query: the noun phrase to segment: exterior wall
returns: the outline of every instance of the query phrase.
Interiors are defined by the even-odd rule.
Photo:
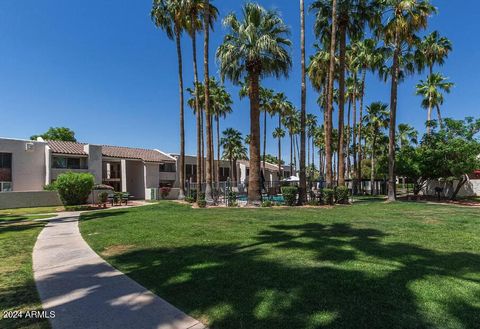
[[[0,209],[22,208],[27,207],[57,206],[63,205],[57,193],[49,191],[37,191],[35,192],[14,192],[0,193]]]
[[[159,168],[159,164],[147,163],[146,162],[144,166],[145,176],[145,188],[156,188],[159,186],[160,176]]]
[[[427,195],[434,196],[435,194],[435,188],[438,187],[443,188],[443,194],[448,197],[452,195],[458,183],[457,181],[454,181],[453,184],[450,182],[445,182],[432,180],[427,183],[426,189],[424,193]],[[467,182],[460,190],[458,194],[459,197],[480,196],[480,179],[472,179]]]
[[[102,146],[87,144],[84,148],[86,153],[88,154],[88,172],[92,174],[95,180],[95,184],[102,184],[102,178],[103,170],[102,166],[103,162],[102,151]]]
[[[12,188],[14,192],[33,191],[42,191],[45,184],[46,168],[46,161],[45,157],[46,143],[33,141],[6,139],[0,138],[0,152],[8,153],[12,153]],[[33,144],[33,148],[30,150],[26,150],[27,144]]]
[[[143,162],[139,161],[130,161],[126,160],[126,184],[127,190],[125,191],[129,193],[136,199],[145,199],[145,181],[144,166]]]
[[[67,172],[82,173],[89,173],[91,172],[87,169],[60,169],[50,168],[50,178],[51,178],[50,182],[57,179],[59,175],[60,175]]]

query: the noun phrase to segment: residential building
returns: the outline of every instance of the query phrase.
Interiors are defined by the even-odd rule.
[[[91,173],[94,177],[96,184],[105,184],[113,187],[118,191],[129,192],[134,198],[141,199],[145,198],[146,189],[174,185],[176,178],[176,159],[158,150],[80,143],[57,141],[35,141],[0,138],[0,192],[5,191],[23,192],[28,191],[40,191],[47,185],[55,181],[60,174],[67,172],[78,172]]]

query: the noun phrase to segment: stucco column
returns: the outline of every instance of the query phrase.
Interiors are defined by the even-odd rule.
[[[121,161],[121,178],[122,192],[127,192],[127,174],[126,161],[127,160],[123,159]]]

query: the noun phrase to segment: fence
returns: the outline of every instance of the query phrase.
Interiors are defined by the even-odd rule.
[[[248,190],[248,182],[235,183],[229,180],[225,181],[212,183],[212,193],[214,203],[228,205],[233,199],[242,202],[247,200]],[[346,180],[346,185],[350,191],[350,195],[386,195],[387,191],[387,180],[375,180],[373,187],[370,180],[364,180],[355,182],[352,180]],[[290,182],[289,181],[263,181],[261,194],[263,200],[267,200],[280,201],[281,197],[281,187],[291,185],[298,186],[299,182]],[[326,182],[322,180],[317,181],[307,181],[307,200],[313,199],[322,190],[326,187]],[[197,183],[190,182],[186,182],[185,187],[186,197],[196,199],[198,193],[205,193],[206,183],[201,183],[199,187]],[[335,181],[332,187],[335,188],[339,185]]]

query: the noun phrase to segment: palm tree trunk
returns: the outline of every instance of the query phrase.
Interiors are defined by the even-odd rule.
[[[197,157],[196,162],[197,166],[196,171],[197,197],[197,202],[200,195],[200,189],[202,181],[202,139],[201,116],[200,103],[198,91],[198,86],[199,82],[198,77],[197,52],[196,47],[196,32],[193,32],[191,36],[192,41],[193,59],[194,76],[195,92],[195,104],[196,118],[197,140]]]
[[[204,130],[205,132],[204,125],[204,112],[202,109],[200,114],[201,126],[201,158],[202,166],[201,179],[202,185],[206,180],[206,174],[205,155],[205,137]]]
[[[266,151],[267,139],[267,111],[265,107],[264,110],[264,114],[263,139],[263,167],[262,167],[265,174]]]
[[[351,115],[351,101],[350,99],[348,103],[347,118],[347,128],[348,132],[346,144],[347,145],[346,150],[346,173],[347,179],[350,179],[350,169],[351,171],[350,164],[350,152],[351,132],[351,128],[350,123],[351,123],[350,119]]]
[[[443,129],[443,121],[439,105],[437,104],[436,106],[438,119],[440,128]]]
[[[355,72],[353,76],[354,82],[354,90],[352,99],[353,107],[353,132],[352,147],[353,155],[352,153],[353,159],[353,169],[354,173],[353,186],[353,194],[358,194],[358,183],[361,178],[358,174],[357,165],[358,167],[357,158],[357,147],[356,143],[357,133],[357,91],[356,85],[357,79],[357,73]]]
[[[248,204],[258,206],[261,202],[261,185],[260,152],[260,119],[259,96],[259,76],[257,72],[250,71],[249,74],[249,87],[250,109],[250,121],[251,125],[250,130],[250,159],[249,163],[250,167],[248,193]]]
[[[396,46],[394,51],[393,60],[393,71],[391,87],[390,121],[389,134],[389,150],[388,157],[389,163],[388,167],[389,171],[388,192],[388,201],[396,201],[396,186],[395,163],[395,145],[396,123],[397,100],[398,92],[399,64],[400,47],[397,34],[396,39]]]
[[[176,45],[178,61],[178,72],[179,84],[180,106],[180,145],[179,168],[179,194],[178,199],[183,200],[185,197],[185,141],[184,118],[184,105],[183,70],[183,64],[182,60],[181,43],[179,28],[175,28],[175,33]]]
[[[217,157],[216,168],[217,182],[220,183],[220,128],[219,117],[217,114],[216,119],[217,137]]]
[[[431,131],[430,123],[432,118],[432,113],[431,96],[429,99],[429,105],[427,111],[427,127],[426,132],[427,130],[427,135],[430,135]]]
[[[232,186],[237,186],[238,182],[237,171],[237,161],[235,158],[233,161],[233,169],[232,167],[233,172],[233,176],[234,178],[233,177],[234,185]]]
[[[278,163],[279,177],[280,179],[283,175],[282,174],[281,155],[281,137],[279,134],[278,139]],[[280,133],[281,125],[281,113],[279,113],[278,116],[279,119],[278,124],[279,131]]]
[[[358,129],[358,153],[357,172],[357,176],[360,180],[361,183],[362,177],[362,171],[361,173],[362,165],[362,127],[363,111],[364,101],[365,91],[366,71],[367,73],[366,68],[364,68],[362,74],[361,90],[360,97],[360,103]]]
[[[345,186],[345,165],[344,142],[344,118],[345,96],[345,68],[346,46],[346,25],[342,19],[342,23],[339,28],[340,30],[340,66],[339,89],[339,94],[338,127],[339,132],[338,149],[338,186]]]
[[[209,83],[210,79],[209,72],[209,26],[210,19],[209,14],[209,10],[206,9],[204,19],[204,79],[205,99],[206,125],[207,145],[206,168],[206,180],[205,199],[208,204],[213,204],[212,181],[212,158],[213,156],[211,147],[213,143],[212,138],[211,113],[210,104],[210,88]],[[207,9],[209,6],[209,0],[204,1]]]
[[[305,66],[306,61],[305,48],[305,15],[304,0],[300,0],[300,10],[301,32],[301,121],[300,125],[301,129],[300,138],[300,173],[299,177],[300,181],[300,187],[299,191],[298,204],[301,205],[305,202],[307,197],[306,170],[306,165],[305,161],[306,155],[306,70]]]
[[[293,138],[292,133],[288,134],[290,135],[290,176],[294,175],[293,174]]]
[[[337,31],[337,0],[332,0],[332,27],[330,51],[330,63],[328,77],[328,90],[327,88],[328,95],[327,106],[325,116],[326,120],[325,127],[326,171],[326,184],[328,188],[333,188],[332,157],[332,129],[333,124],[332,120],[333,104],[334,83],[335,73],[335,56],[337,43],[336,39]]]
[[[372,144],[371,164],[371,184],[371,195],[374,195],[375,193],[375,186],[374,188],[375,180],[375,158],[376,140],[376,136],[374,133]]]

